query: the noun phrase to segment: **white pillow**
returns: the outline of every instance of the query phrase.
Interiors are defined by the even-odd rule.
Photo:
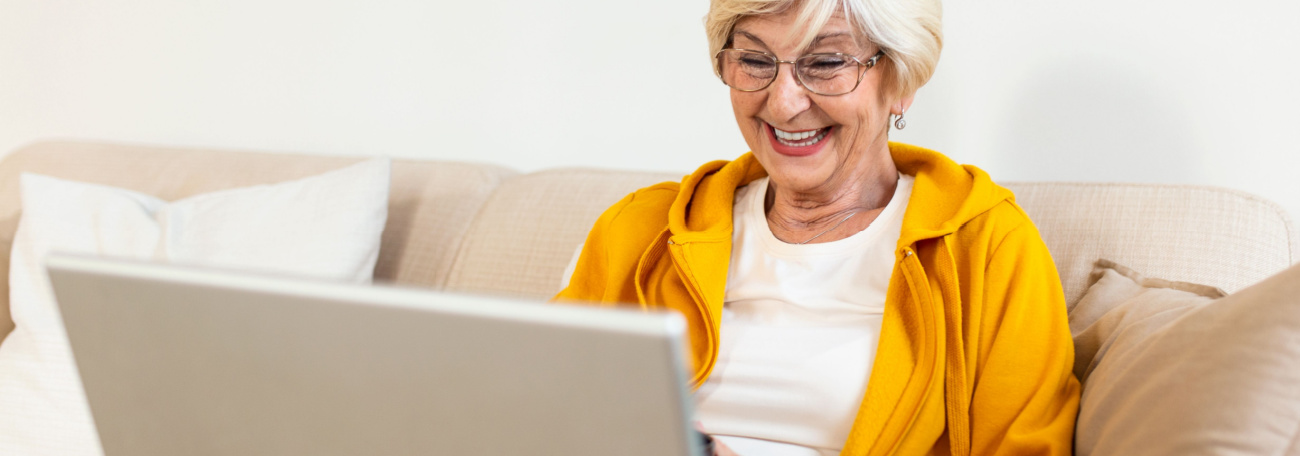
[[[368,283],[372,277],[387,214],[390,162],[386,159],[373,159],[344,169],[296,181],[215,192],[168,203],[151,196],[115,188],[26,174],[21,177],[23,215],[16,233],[11,256],[11,311],[16,327],[0,345],[0,454],[98,455],[102,452],[43,264],[44,255],[52,251],[160,261]]]

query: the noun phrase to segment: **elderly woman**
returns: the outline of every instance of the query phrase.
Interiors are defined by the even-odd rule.
[[[708,163],[678,183],[665,183],[638,190],[607,210],[592,228],[569,284],[556,299],[674,309],[688,320],[699,428],[719,440],[720,454],[1069,454],[1081,387],[1072,375],[1073,351],[1063,295],[1054,265],[1036,229],[1008,192],[975,167],[958,165],[937,152],[888,141],[890,126],[901,129],[916,90],[933,74],[941,48],[939,0],[712,0],[706,24],[718,74],[730,89],[735,118],[751,152],[733,161]]]

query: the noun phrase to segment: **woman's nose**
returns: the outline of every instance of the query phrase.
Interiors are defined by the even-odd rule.
[[[805,111],[810,107],[811,101],[808,91],[798,82],[794,73],[794,67],[782,68],[778,73],[777,77],[767,89],[769,93],[767,101],[770,113],[780,118],[787,119],[792,118],[798,114]]]

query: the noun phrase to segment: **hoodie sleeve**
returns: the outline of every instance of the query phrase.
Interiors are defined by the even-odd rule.
[[[1033,224],[1027,220],[1009,231],[989,253],[983,283],[984,311],[979,325],[979,347],[970,406],[971,455],[1009,454],[1067,455],[1072,453],[1073,433],[1082,389],[1073,374],[1073,340],[1068,325],[1067,310],[1058,274],[1050,254]]]

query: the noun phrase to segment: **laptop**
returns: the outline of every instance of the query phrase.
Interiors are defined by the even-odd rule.
[[[47,267],[106,456],[201,455],[610,455],[699,456],[703,450],[692,428],[690,398],[685,383],[682,318],[672,314],[554,305],[386,286],[363,286],[56,254],[48,259]]]

